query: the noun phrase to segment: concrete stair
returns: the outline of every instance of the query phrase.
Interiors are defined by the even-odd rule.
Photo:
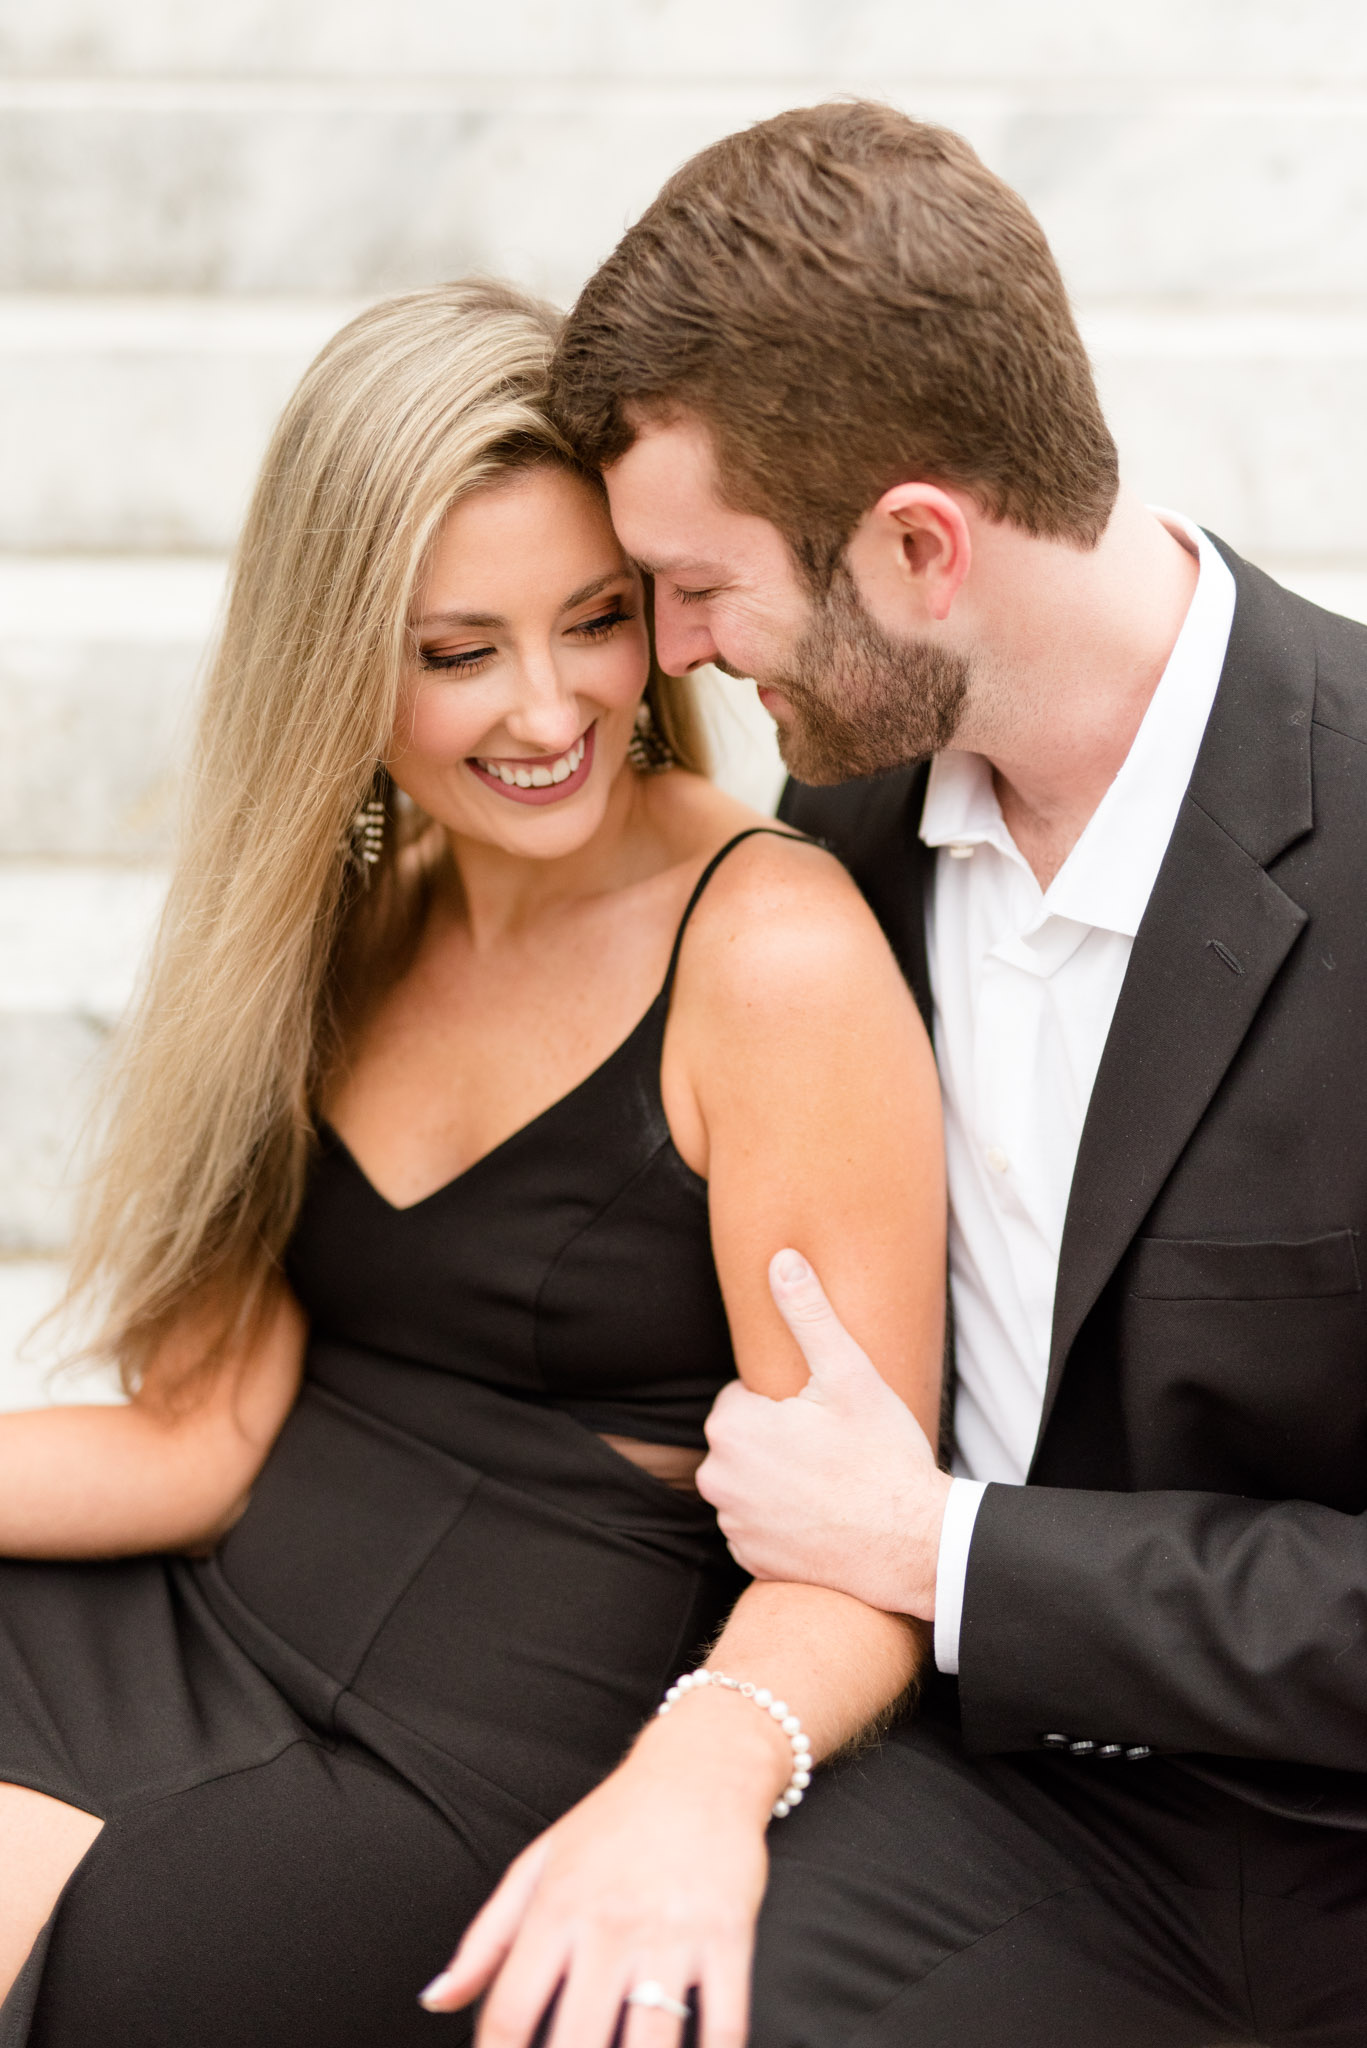
[[[1064,0],[1025,10],[1010,0],[859,0],[824,10],[793,0],[581,0],[573,9],[548,0],[243,0],[215,10],[156,0],[0,0],[0,447],[0,752],[7,800],[0,808],[0,1404],[44,1397],[38,1368],[12,1365],[18,1331],[53,1293],[68,1228],[77,1132],[91,1079],[157,911],[194,684],[220,600],[225,561],[269,427],[298,374],[325,337],[368,297],[473,269],[499,272],[564,301],[676,163],[717,135],[772,111],[839,91],[869,91],[961,129],[1035,205],[1065,264],[1131,481],[1152,498],[1190,512],[1310,596],[1367,618],[1367,420],[1361,400],[1367,363],[1367,14],[1351,0],[1213,0],[1126,10]],[[738,686],[719,683],[709,699],[729,786],[769,802],[778,774],[767,719]]]

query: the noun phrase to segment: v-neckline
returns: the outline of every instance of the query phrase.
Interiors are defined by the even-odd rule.
[[[409,1203],[394,1203],[376,1184],[335,1126],[327,1118],[318,1117],[317,1128],[332,1144],[372,1196],[393,1216],[406,1216],[428,1206],[461,1187],[470,1178],[575,1100],[605,1073],[607,1069],[628,1052],[653,1019],[671,991],[667,983],[634,1027],[584,1078],[436,1188]]]
[[[457,1190],[489,1163],[496,1160],[588,1089],[629,1049],[662,1009],[667,1015],[684,936],[697,904],[714,872],[735,846],[758,835],[802,839],[805,835],[777,826],[760,825],[745,828],[723,844],[705,863],[678,922],[664,982],[651,1005],[630,1032],[583,1080],[439,1186],[409,1204],[394,1204],[375,1184],[335,1127],[323,1117],[316,1120],[320,1134],[326,1133],[371,1195],[393,1216],[405,1216],[426,1207]],[[705,1187],[705,1180],[683,1160],[669,1130],[660,1093],[660,1059],[663,1048],[663,1034],[653,1062],[655,1087],[665,1139],[688,1174]]]

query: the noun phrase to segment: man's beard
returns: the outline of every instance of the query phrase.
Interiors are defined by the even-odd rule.
[[[759,678],[764,687],[780,692],[791,704],[792,719],[779,725],[779,748],[786,765],[797,780],[814,786],[874,775],[926,758],[949,744],[960,722],[972,667],[967,657],[921,639],[898,641],[887,635],[866,610],[848,568],[840,563],[829,591],[794,650],[788,671]]]

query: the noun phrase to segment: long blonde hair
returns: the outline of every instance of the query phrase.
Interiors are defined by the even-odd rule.
[[[103,1098],[103,1145],[79,1217],[67,1305],[99,1325],[92,1350],[117,1361],[126,1388],[193,1379],[259,1316],[302,1198],[319,1087],[341,1052],[346,1020],[343,963],[360,949],[374,966],[413,904],[423,845],[441,847],[440,832],[420,814],[395,818],[371,889],[358,887],[348,829],[392,740],[403,670],[412,657],[410,611],[431,547],[453,502],[504,473],[542,463],[579,466],[542,403],[560,316],[505,285],[469,280],[380,302],[340,330],[309,368],[274,433],[239,544],[222,635],[205,684],[179,854],[142,994],[123,1032]],[[646,695],[683,765],[706,768],[688,687],[652,665]],[[166,1365],[164,1338],[188,1306],[208,1304],[212,1334],[190,1365]]]

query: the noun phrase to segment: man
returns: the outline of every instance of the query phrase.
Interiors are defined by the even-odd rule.
[[[933,1031],[944,1091],[952,1212],[953,1478],[836,1320],[800,1256],[775,1260],[775,1293],[814,1369],[807,1396],[776,1405],[731,1389],[715,1410],[701,1483],[743,1564],[765,1575],[815,1580],[935,1625],[925,1702],[876,1752],[823,1775],[775,1838],[754,1986],[756,2048],[929,2047],[1367,2042],[1367,1351],[1360,1260],[1367,1215],[1367,632],[1295,599],[1191,524],[1118,491],[1115,456],[1057,271],[1035,220],[957,138],[867,103],[785,113],[685,165],[585,289],[557,353],[553,401],[582,454],[603,470],[620,536],[653,577],[661,662],[756,677],[793,773],[783,814],[842,854],[880,917]]]

